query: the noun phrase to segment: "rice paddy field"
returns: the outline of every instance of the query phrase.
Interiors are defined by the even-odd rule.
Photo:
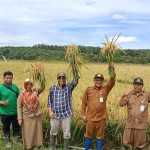
[[[116,78],[116,83],[114,87],[110,93],[108,97],[107,106],[108,115],[109,115],[107,122],[105,136],[105,142],[104,149],[113,149],[113,147],[122,147],[122,141],[123,129],[126,117],[126,108],[121,108],[117,105],[120,98],[123,93],[132,89],[132,82],[134,78],[139,76],[144,79],[144,90],[150,91],[150,65],[115,64]],[[71,141],[71,145],[79,147],[83,147],[84,139],[85,124],[81,121],[81,108],[82,96],[86,88],[93,85],[93,76],[97,73],[102,73],[105,78],[105,82],[106,84],[109,78],[107,71],[107,64],[94,64],[90,63],[85,65],[87,65],[88,69],[83,68],[82,72],[82,76],[79,81],[78,85],[74,90],[72,99],[73,113],[71,129],[72,137]],[[57,83],[56,77],[57,73],[61,71],[66,72],[67,68],[69,64],[61,62],[62,63],[56,62],[43,62],[45,67],[46,73],[46,78],[47,82],[45,91],[40,95],[40,102],[42,106],[43,110],[43,123],[44,141],[49,143],[49,135],[50,125],[49,123],[50,119],[48,114],[47,105],[47,101],[49,90],[51,86]],[[0,60],[0,83],[3,83],[3,72],[8,70],[14,72],[14,78],[13,83],[17,84],[21,91],[23,88],[23,84],[25,79],[29,77],[27,73],[24,73],[24,69],[28,66],[36,62],[22,61],[16,61],[8,60],[8,62],[4,62],[3,60]],[[63,141],[61,129],[57,138],[58,143],[62,144]],[[147,139],[150,143],[150,129],[148,127]],[[0,136],[2,136],[2,130],[0,124]],[[95,148],[95,142],[93,142],[93,148]],[[68,82],[71,81],[68,77]],[[148,118],[150,119],[150,115]],[[39,85],[34,85],[37,86]]]

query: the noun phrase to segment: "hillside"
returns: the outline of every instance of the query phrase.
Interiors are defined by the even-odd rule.
[[[37,45],[30,47],[0,47],[0,57],[5,56],[6,59],[23,60],[37,60],[56,61],[65,61],[64,55],[66,46],[49,45],[45,45],[41,44],[43,45]],[[143,64],[149,64],[150,62],[150,50],[141,49],[137,50],[128,49],[124,51],[128,54],[127,55],[122,52],[117,53],[117,54],[114,59],[114,62],[119,63],[124,63]],[[100,47],[84,46],[79,46],[80,49],[83,54],[84,58],[89,62],[98,62],[105,63],[107,60],[107,58],[100,53]]]

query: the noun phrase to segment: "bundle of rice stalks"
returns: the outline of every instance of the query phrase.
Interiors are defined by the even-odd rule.
[[[68,69],[66,70],[70,71],[71,75],[72,75],[73,79],[77,79],[77,78],[81,77],[81,70],[82,66],[87,67],[83,64],[85,64],[85,61],[83,59],[82,54],[81,54],[79,49],[78,46],[77,46],[74,44],[70,45],[69,44],[66,50],[66,52],[65,59],[70,62]]]
[[[107,55],[107,60],[109,65],[108,68],[108,74],[111,76],[115,75],[114,74],[113,59],[116,53],[116,52],[121,51],[125,53],[118,44],[116,44],[117,41],[121,34],[117,35],[119,36],[115,36],[109,41],[106,35],[105,37],[106,39],[103,43],[102,41],[103,47],[101,48],[101,52],[103,55]]]
[[[39,63],[31,64],[31,66],[27,68],[25,72],[29,72],[29,76],[32,80],[33,78],[33,81],[38,83],[42,89],[45,89],[46,81],[45,75],[45,71],[43,63],[37,62]]]

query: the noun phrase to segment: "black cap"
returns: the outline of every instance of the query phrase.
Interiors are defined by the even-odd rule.
[[[133,80],[133,84],[136,83],[142,84],[143,86],[144,82],[143,84],[143,79],[139,77],[138,77]]]
[[[57,74],[57,78],[61,77],[65,77],[66,79],[66,74],[64,72],[60,72]]]
[[[105,79],[104,78],[104,76],[102,74],[98,73],[96,75],[95,73],[94,79],[97,78]]]

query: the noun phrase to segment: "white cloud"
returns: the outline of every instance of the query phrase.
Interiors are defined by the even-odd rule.
[[[124,20],[128,18],[124,15],[120,14],[113,14],[112,18],[115,19],[120,20]]]
[[[116,41],[119,43],[128,43],[137,41],[139,40],[135,37],[128,37],[123,36],[119,37],[120,38]]]
[[[19,47],[20,45],[19,43],[21,42],[21,44],[24,40],[24,44],[29,41],[31,42],[32,41],[36,38],[34,37],[33,36],[28,34],[18,35],[14,35],[10,33],[11,34],[7,33],[8,34],[4,33],[0,33],[0,43],[4,43],[2,44],[7,45],[7,43],[11,43],[13,45],[17,46],[19,44]]]
[[[140,20],[124,20],[126,21],[122,21],[122,23],[133,24],[144,24],[148,23],[148,21]]]
[[[150,13],[149,4],[150,6],[150,1],[146,0],[145,1],[133,0],[115,0],[111,1],[101,0],[102,1],[97,0],[93,1],[85,0],[77,0],[73,1],[67,0],[54,0],[56,1],[50,0],[31,0],[33,1],[25,0],[7,0],[9,1],[1,2],[2,4],[0,5],[2,13],[1,12],[1,17],[5,18],[4,17],[5,13],[5,17],[12,18],[12,19],[25,17],[29,17],[33,19],[34,20],[35,18],[51,20],[73,19],[84,19],[93,17],[98,16],[106,16],[110,14],[115,12],[134,13],[141,13],[145,14]],[[13,18],[11,17],[14,16]]]
[[[141,35],[149,40],[150,36],[146,33],[150,32],[149,26],[150,20],[149,22],[150,10],[149,8],[150,4],[150,0],[115,0],[111,1],[101,0],[73,0],[75,1],[67,0],[20,0],[10,0],[4,1],[0,0],[0,11],[1,9],[0,18],[1,22],[0,27],[0,45],[32,45],[44,42],[48,44],[65,44],[70,42],[74,42],[78,44],[87,45],[99,45],[100,41],[103,39],[105,34],[110,37],[117,33],[123,31],[126,35],[123,40],[128,41],[136,42],[138,38],[140,42],[135,45],[142,44],[142,39],[137,36]],[[132,37],[129,35],[135,35]]]

